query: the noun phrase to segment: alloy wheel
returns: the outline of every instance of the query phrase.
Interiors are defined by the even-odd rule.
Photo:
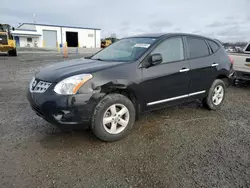
[[[105,112],[103,118],[103,126],[106,131],[111,134],[118,134],[122,132],[127,126],[129,122],[129,111],[126,106],[125,106],[122,104],[114,104],[108,108]]]
[[[213,93],[212,100],[214,105],[218,105],[222,102],[224,95],[224,89],[221,85],[217,85],[219,86],[216,86]]]

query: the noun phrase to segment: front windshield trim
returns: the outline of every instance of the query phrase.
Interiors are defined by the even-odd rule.
[[[128,37],[119,40],[107,47],[94,54],[90,59],[95,60],[105,61],[109,61],[116,62],[114,61],[125,62],[132,62],[136,61],[141,57],[154,45],[158,38],[159,37]],[[120,54],[118,55],[114,55],[118,53]]]

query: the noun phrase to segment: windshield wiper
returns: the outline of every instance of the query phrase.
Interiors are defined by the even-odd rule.
[[[93,60],[104,61],[103,59],[98,58],[96,59],[91,59]]]

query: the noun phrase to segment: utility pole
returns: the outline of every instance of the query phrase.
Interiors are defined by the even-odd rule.
[[[36,16],[34,12],[33,16],[33,20],[34,24],[36,23],[35,16]]]

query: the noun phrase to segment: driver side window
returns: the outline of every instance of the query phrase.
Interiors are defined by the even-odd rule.
[[[163,59],[162,63],[166,63],[171,62],[184,60],[184,53],[183,42],[181,37],[174,37],[176,38],[171,38],[167,39],[161,43],[153,50],[152,54],[159,53],[162,55],[162,59]]]

